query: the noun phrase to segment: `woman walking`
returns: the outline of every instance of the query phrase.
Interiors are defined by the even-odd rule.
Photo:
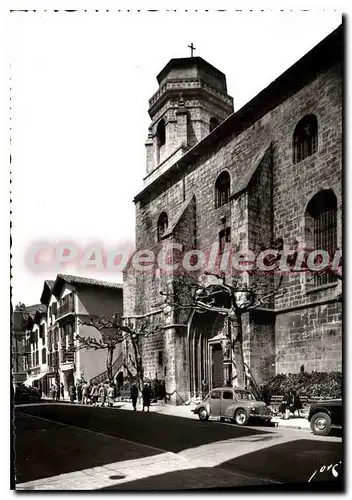
[[[77,398],[79,405],[82,401],[82,387],[81,383],[78,383],[77,386]]]
[[[142,393],[143,405],[143,410],[141,411],[144,411],[144,408],[147,407],[147,411],[149,412],[150,403],[151,395],[151,391],[150,387],[148,383],[146,383],[143,389]]]
[[[130,390],[131,394],[131,398],[133,407],[133,410],[136,411],[137,400],[138,396],[138,389],[136,384],[134,383],[133,383]]]
[[[91,391],[91,395],[90,393],[91,399],[91,403],[96,406],[97,406],[99,395],[99,391],[98,387],[96,383],[94,383],[92,388]]]
[[[69,388],[69,392],[70,402],[73,403],[75,402],[76,396],[76,388],[73,382]]]
[[[87,382],[85,382],[82,388],[83,405],[84,404],[86,404],[86,406],[89,402],[89,393],[90,388]]]
[[[101,406],[104,407],[105,405],[106,400],[107,392],[105,385],[102,383],[99,389],[99,393],[100,401]]]
[[[109,386],[107,393],[108,406],[111,407],[113,406],[115,394],[115,388],[113,384],[111,383]]]

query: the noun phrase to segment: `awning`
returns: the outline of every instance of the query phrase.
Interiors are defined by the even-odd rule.
[[[30,387],[32,386],[34,381],[40,380],[41,378],[45,377],[46,374],[40,373],[42,374],[34,375],[36,376],[31,376],[27,377],[26,381],[24,383],[26,386]]]

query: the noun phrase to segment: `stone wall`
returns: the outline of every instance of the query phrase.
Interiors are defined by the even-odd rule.
[[[287,244],[296,239],[304,245],[304,215],[306,206],[313,195],[321,189],[331,188],[338,198],[338,241],[341,245],[342,231],[342,81],[340,65],[335,65],[269,112],[239,135],[230,135],[220,142],[214,143],[212,151],[200,157],[196,163],[176,172],[163,186],[136,203],[136,249],[156,248],[157,221],[161,211],[167,211],[171,226],[176,219],[185,200],[194,196],[196,205],[194,225],[196,242],[196,248],[206,251],[218,240],[219,231],[224,227],[224,218],[232,230],[233,244],[240,244],[242,239],[250,244],[263,238],[267,239],[270,233],[274,238],[283,237]],[[306,364],[305,369],[338,369],[341,365],[341,337],[340,304],[302,308],[296,313],[293,308],[314,302],[334,298],[337,286],[333,285],[325,290],[310,291],[305,275],[285,277],[286,294],[273,305],[278,312],[275,325],[275,343],[272,327],[268,328],[263,324],[259,327],[252,318],[251,328],[266,331],[264,337],[259,333],[251,343],[251,364],[259,366],[257,376],[263,380],[272,373],[273,350],[275,350],[277,372],[297,371],[302,363]],[[266,173],[262,179],[269,182],[257,201],[254,191],[245,186],[243,195],[234,198],[225,206],[215,210],[214,203],[214,188],[217,177],[225,168],[230,172],[232,193],[241,184],[261,152],[266,150],[270,142],[272,146],[272,181]],[[293,163],[292,144],[294,129],[301,118],[310,112],[317,116],[319,129],[318,151],[298,164]],[[136,310],[148,312],[156,301],[151,276],[137,278],[137,299]],[[167,342],[168,362],[172,371],[175,357],[180,360],[179,371],[184,370],[185,344],[174,339],[170,329]],[[264,228],[255,218],[254,203],[265,203],[270,182],[272,182],[271,203],[265,210]],[[259,355],[268,341],[270,345],[267,365],[263,366]],[[323,345],[325,349],[319,357],[313,356],[316,345]],[[162,343],[159,337],[155,342],[154,352],[161,348]],[[258,172],[257,187],[262,185],[260,170]],[[292,325],[292,317],[301,318],[298,324]],[[326,312],[334,309],[335,313],[330,315]],[[191,222],[187,230],[193,231]]]

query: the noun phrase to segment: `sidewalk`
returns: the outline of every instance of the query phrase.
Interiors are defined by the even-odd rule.
[[[177,406],[165,404],[166,403],[152,403],[150,407],[150,412],[153,412],[171,416],[175,416],[183,418],[198,419],[198,416],[191,411],[195,408],[196,404],[192,403],[188,405],[181,405]],[[310,431],[310,424],[307,419],[308,414],[303,412],[303,416],[300,418],[296,417],[285,420],[274,416],[271,421],[276,427]],[[129,411],[133,411],[132,403],[129,401],[115,401],[113,408]],[[43,399],[53,403],[71,404],[68,399],[62,399],[56,402],[51,400],[52,399],[43,397]],[[137,403],[137,411],[142,411],[142,403]],[[79,405],[76,401],[75,405]]]
[[[155,403],[150,406],[150,412],[160,413],[166,415],[176,416],[184,418],[198,419],[198,416],[192,412],[196,405],[195,404],[175,406],[162,403]],[[281,418],[273,417],[272,422],[276,427],[310,431],[310,425],[306,416],[299,418],[292,418],[285,420]],[[133,408],[131,402],[115,402],[114,407],[122,410],[133,411]],[[137,411],[142,411],[142,406],[137,404]]]

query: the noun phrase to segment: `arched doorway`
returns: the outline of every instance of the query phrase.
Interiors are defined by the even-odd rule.
[[[202,394],[202,381],[205,380],[209,389],[220,386],[231,385],[231,360],[224,356],[221,341],[224,331],[228,326],[226,316],[213,312],[207,312],[201,313],[195,312],[191,320],[189,332],[189,341],[188,345],[189,355],[189,383],[190,397],[200,398]]]

